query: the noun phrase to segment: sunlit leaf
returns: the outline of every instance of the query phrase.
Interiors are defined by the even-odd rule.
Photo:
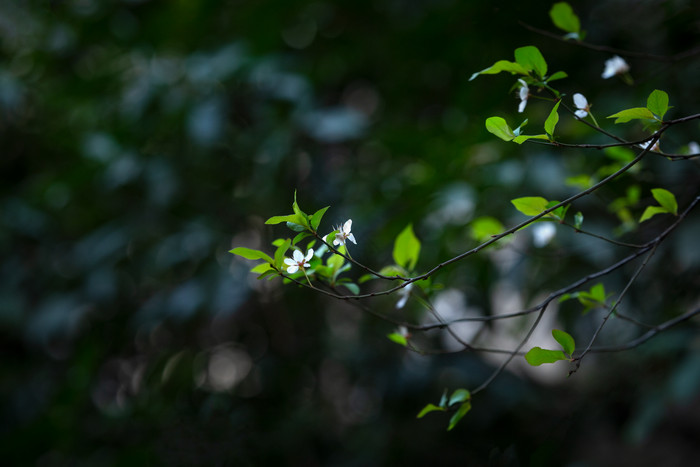
[[[392,333],[387,335],[388,338],[394,342],[405,347],[408,343],[406,338],[404,335],[397,333]],[[422,417],[423,416],[419,414],[418,418]],[[433,404],[428,404],[431,405]]]
[[[569,355],[572,355],[575,349],[575,342],[572,336],[565,332],[557,329],[552,329],[552,335],[557,342],[561,345],[565,353]]]
[[[538,366],[542,364],[553,363],[562,360],[568,360],[562,350],[549,350],[538,347],[534,347],[526,353],[525,358],[528,363],[533,366]]]
[[[325,213],[330,206],[327,206],[321,209],[319,209],[316,213],[315,212],[311,218],[310,222],[311,226],[314,231],[317,229],[320,224],[322,218]]]
[[[578,33],[580,30],[580,22],[578,17],[574,12],[571,6],[565,2],[558,2],[553,5],[549,13],[550,16],[555,26],[569,33]]]
[[[491,66],[481,71],[472,74],[469,80],[470,81],[474,79],[481,74],[497,74],[503,71],[508,72],[512,74],[516,74],[527,75],[529,71],[521,65],[517,63],[512,62],[505,60],[500,60],[495,63]]]
[[[561,102],[562,101],[558,101],[553,108],[549,115],[544,124],[544,128],[547,134],[549,135],[550,139],[554,139],[554,131],[559,120],[558,108]]]
[[[505,230],[503,224],[495,218],[487,216],[476,218],[471,224],[471,237],[478,242],[483,242],[500,233]]]
[[[283,262],[285,255],[291,244],[291,240],[287,238],[276,250],[274,256],[275,264],[278,268],[282,267]]]
[[[266,220],[264,224],[273,225],[285,222],[300,223],[301,219],[295,214],[279,216],[274,216]]]
[[[616,113],[607,117],[608,118],[616,118],[615,123],[625,123],[635,119],[654,119],[654,115],[649,109],[645,108],[631,108]]]
[[[666,211],[672,214],[677,215],[677,211],[678,207],[676,199],[674,194],[669,191],[662,188],[656,188],[651,190],[653,196]]]
[[[540,197],[522,197],[515,199],[511,200],[511,202],[515,207],[519,211],[524,214],[528,216],[533,216],[539,214],[547,208],[548,201],[544,198]]]
[[[273,260],[270,256],[263,252],[258,250],[241,247],[238,247],[228,251],[231,253],[242,257],[246,259],[253,260],[262,259],[266,261],[271,264],[275,264]]]
[[[547,63],[537,47],[531,46],[524,46],[516,49],[514,52],[516,63],[522,65],[527,71],[534,70],[540,78],[544,77],[547,72]]]
[[[487,130],[488,131],[501,139],[505,141],[510,141],[514,139],[515,135],[512,129],[508,125],[504,119],[500,117],[490,117],[486,119],[485,125]]]
[[[668,106],[669,98],[667,93],[663,91],[659,90],[654,90],[649,96],[647,100],[647,108],[652,112],[657,115],[659,119],[663,119],[663,117],[668,110]]]
[[[443,407],[437,406],[431,403],[429,404],[428,404],[421,410],[417,416],[417,418],[421,418],[427,414],[434,411],[443,411],[447,410]]]
[[[554,73],[549,77],[548,77],[546,81],[549,82],[561,79],[568,77],[567,73],[563,71],[559,71]]]
[[[521,144],[530,139],[534,139],[549,140],[549,136],[542,134],[540,135],[520,135],[513,139],[513,143],[514,142],[518,144]]]
[[[420,242],[415,235],[412,228],[412,224],[409,224],[396,238],[393,251],[393,257],[396,264],[409,270],[413,270],[418,260],[420,252],[421,246]]]
[[[664,214],[669,212],[664,208],[660,206],[648,206],[643,213],[639,221],[640,223],[645,221],[657,214]]]

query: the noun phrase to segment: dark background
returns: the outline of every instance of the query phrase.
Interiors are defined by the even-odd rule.
[[[510,227],[524,218],[511,207],[510,198],[535,195],[559,200],[576,192],[564,179],[611,163],[602,152],[503,143],[484,130],[484,119],[499,114],[515,126],[520,123],[511,75],[468,77],[525,45],[537,45],[553,70],[570,74],[558,87],[564,93],[584,92],[599,122],[623,108],[642,106],[654,88],[669,92],[673,118],[699,112],[699,56],[673,63],[628,58],[636,85],[599,77],[610,55],[532,33],[519,22],[558,33],[548,18],[549,2],[371,1],[6,1],[0,2],[0,359],[0,451],[5,465],[475,465],[687,465],[697,459],[700,434],[700,351],[696,320],[673,328],[636,350],[586,359],[581,370],[566,380],[567,365],[558,363],[550,380],[521,367],[503,374],[474,400],[474,408],[453,432],[446,432],[448,415],[415,416],[427,402],[437,403],[444,388],[477,387],[491,372],[496,361],[465,353],[435,357],[413,356],[384,337],[394,326],[351,306],[277,281],[257,281],[248,271],[252,264],[227,253],[235,245],[272,251],[271,240],[290,235],[282,226],[264,226],[266,217],[290,213],[294,190],[307,213],[331,204],[321,230],[352,217],[358,244],[352,255],[376,268],[390,263],[393,238],[410,222],[424,245],[418,269],[423,271],[475,245],[468,232],[471,219],[489,214]],[[544,249],[533,248],[529,232],[518,233],[509,266],[496,266],[497,257],[486,252],[444,270],[435,279],[483,314],[504,310],[494,302],[512,299],[522,307],[624,256],[625,251],[558,229],[554,242]],[[698,46],[700,13],[693,1],[572,2],[592,43],[670,56]],[[700,217],[694,212],[657,253],[626,299],[623,310],[646,322],[658,324],[698,305]],[[609,236],[621,223],[607,207],[632,184],[640,185],[643,199],[632,210],[636,219],[652,201],[648,189],[662,186],[676,194],[681,210],[697,195],[699,164],[647,158],[641,168],[576,204],[591,229]],[[571,302],[560,305],[560,323],[583,343],[602,317]],[[663,150],[681,153],[700,128],[692,122],[663,136]],[[562,113],[561,139],[573,142],[607,142]],[[669,216],[657,216],[623,238],[643,243],[671,224]],[[538,133],[552,105],[532,98],[527,110],[528,134]],[[623,343],[641,333],[635,327],[613,325],[600,343]],[[619,293],[633,271],[631,266],[605,279],[606,289]],[[629,138],[644,136],[640,124],[605,126]],[[393,313],[394,296],[365,303],[380,313]],[[419,321],[426,312],[411,301],[404,315]],[[436,332],[424,341],[441,346]]]

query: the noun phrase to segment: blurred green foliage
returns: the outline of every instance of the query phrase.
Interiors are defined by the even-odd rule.
[[[686,431],[667,414],[687,403],[686,421],[697,430],[699,374],[697,340],[691,326],[666,333],[643,348],[596,365],[596,371],[550,386],[510,372],[502,375],[450,435],[438,416],[415,420],[416,411],[444,389],[479,384],[495,363],[475,356],[417,357],[385,339],[392,326],[355,308],[273,282],[255,281],[246,262],[226,253],[233,246],[264,248],[285,232],[282,226],[263,226],[264,218],[288,212],[294,190],[309,213],[330,204],[323,222],[336,225],[352,217],[357,258],[372,265],[390,264],[394,236],[411,222],[422,245],[419,269],[431,266],[474,246],[469,220],[486,215],[507,226],[519,218],[509,199],[526,196],[560,199],[575,192],[563,180],[608,164],[601,153],[504,143],[486,132],[483,120],[495,114],[517,118],[517,99],[509,94],[512,79],[506,75],[468,82],[469,76],[524,45],[536,44],[552,68],[567,70],[566,92],[584,92],[599,116],[637,105],[655,88],[669,92],[674,117],[698,112],[700,64],[696,58],[672,64],[632,59],[635,87],[599,78],[606,55],[542,37],[518,25],[519,21],[553,31],[546,6],[509,2],[362,0],[353,2],[80,0],[0,2],[0,175],[0,328],[2,335],[0,446],[4,465],[396,465],[400,464],[555,465],[576,461],[596,462],[588,447],[597,443],[644,461],[644,448],[620,443],[652,438],[661,455],[672,450],[682,456],[697,448],[671,438]],[[534,250],[525,231],[514,259],[485,254],[446,270],[435,279],[465,296],[468,304],[490,314],[505,295],[523,303],[605,265],[616,253],[610,248],[562,231],[550,250]],[[672,55],[697,44],[700,16],[693,2],[680,1],[573,3],[592,43]],[[695,216],[656,257],[628,300],[638,319],[659,323],[697,303],[700,224]],[[666,187],[685,207],[699,184],[697,163],[670,163],[652,159],[633,180],[645,188]],[[617,227],[620,219],[605,206],[628,191],[631,180],[623,178],[575,207],[602,232]],[[681,148],[698,135],[697,123],[670,134],[665,147]],[[572,140],[599,137],[563,118],[556,129]],[[541,125],[551,108],[529,103],[530,126]],[[642,238],[667,226],[658,215],[637,234]],[[392,297],[368,303],[378,310],[393,310]],[[606,290],[620,289],[626,278],[610,277]],[[562,320],[580,310],[562,304]],[[616,131],[641,134],[634,126]]]

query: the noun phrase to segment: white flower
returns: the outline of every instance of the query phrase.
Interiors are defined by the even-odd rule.
[[[521,113],[523,112],[526,106],[529,95],[529,88],[526,82],[521,79],[517,79],[521,84],[519,91],[519,96],[521,101],[518,108],[518,112]]]
[[[694,141],[691,141],[688,145],[688,153],[691,154],[700,154],[700,144]]]
[[[607,79],[614,76],[618,74],[622,74],[628,72],[630,68],[626,61],[622,58],[618,56],[614,56],[613,58],[606,60],[604,72],[602,74],[602,78]]]
[[[413,285],[414,284],[410,283],[409,284],[399,291],[398,293],[400,297],[397,303],[396,304],[396,308],[399,309],[403,308],[407,302],[408,299]]]
[[[645,149],[649,148],[650,151],[654,151],[661,152],[659,144],[659,141],[657,140],[654,145],[650,148],[649,147],[651,143],[651,140],[650,140],[643,143],[640,143],[639,146],[640,148]]]
[[[309,249],[305,257],[302,252],[298,250],[293,251],[293,259],[289,258],[284,258],[284,263],[288,265],[287,270],[288,273],[292,274],[296,272],[300,269],[307,268],[310,266],[309,261],[313,257],[314,251],[313,249]]]
[[[576,116],[582,119],[586,117],[590,111],[590,107],[586,97],[579,93],[575,93],[573,96],[574,104],[579,109],[575,112]]]
[[[541,222],[534,226],[532,231],[533,235],[533,242],[536,247],[540,248],[545,246],[550,243],[556,234],[556,230],[554,225],[550,222]]]
[[[350,240],[352,243],[356,244],[356,242],[353,234],[351,232],[352,222],[351,218],[345,222],[341,229],[340,225],[337,229],[339,232],[335,234],[335,238],[333,242],[333,245],[337,246],[341,245],[345,245],[346,240]]]

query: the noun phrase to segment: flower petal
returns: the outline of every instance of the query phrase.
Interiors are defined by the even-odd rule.
[[[350,240],[353,244],[357,244],[354,236],[351,232],[348,236],[348,240]]]
[[[304,258],[304,256],[302,252],[298,250],[294,250],[293,254],[293,258],[296,263],[297,263],[301,262]]]
[[[307,253],[306,257],[302,259],[306,262],[310,261],[314,254],[314,252],[313,248],[310,248]],[[308,267],[308,263],[304,266]]]
[[[583,95],[579,93],[574,93],[573,98],[575,104],[578,109],[585,109],[588,107],[588,103],[587,99]]]
[[[299,266],[297,264],[293,264],[288,267],[287,270],[288,273],[292,274],[298,271],[299,270]]]
[[[519,105],[518,110],[519,113],[522,113],[524,110],[527,104],[527,100],[522,100]]]
[[[289,258],[285,258],[284,260],[284,264],[290,265],[294,265],[297,264],[293,259]]]
[[[584,110],[577,110],[576,112],[575,110],[575,115],[580,118],[582,119],[586,117],[588,114],[588,112]]]
[[[351,232],[352,220],[350,219],[346,221],[343,227],[343,231],[345,234],[349,234]]]

